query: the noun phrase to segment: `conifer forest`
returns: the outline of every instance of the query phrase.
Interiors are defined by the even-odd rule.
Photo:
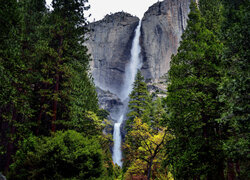
[[[166,89],[164,96],[157,96],[149,90],[147,82],[139,68],[135,75],[124,116],[125,121],[121,123],[122,133],[121,139],[122,165],[115,163],[112,158],[114,142],[113,134],[114,124],[110,120],[109,112],[99,106],[97,90],[90,68],[92,58],[85,43],[90,31],[86,14],[89,9],[88,0],[52,0],[52,8],[46,6],[46,0],[0,0],[0,160],[0,179],[15,180],[153,180],[250,180],[250,14],[250,0],[208,0],[190,1],[187,25],[181,37],[177,52],[171,56],[170,69],[164,78]]]

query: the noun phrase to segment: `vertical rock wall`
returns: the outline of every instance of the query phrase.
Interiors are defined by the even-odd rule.
[[[161,77],[169,71],[170,67],[170,62],[172,54],[176,54],[181,38],[181,36],[187,24],[187,19],[189,11],[190,0],[165,0],[152,5],[144,15],[142,22],[142,34],[141,41],[142,49],[143,63],[142,72],[145,78],[154,82],[158,82]]]
[[[130,59],[130,51],[134,35],[134,31],[140,19],[124,12],[120,12],[111,15],[107,15],[103,20],[92,23],[89,26],[90,31],[89,35],[89,39],[86,43],[92,58],[91,67],[92,74],[94,78],[95,85],[101,89],[98,91],[99,97],[100,105],[106,108],[109,112],[117,112],[117,105],[121,106],[119,100],[120,92],[123,82],[125,68]],[[143,63],[142,72],[152,90],[156,89],[164,91],[166,86],[161,87],[161,77],[167,73],[170,67],[171,56],[176,53],[181,39],[181,36],[187,24],[187,19],[189,11],[190,0],[165,0],[161,2],[158,2],[151,6],[145,14],[142,20],[141,35],[140,42],[142,49],[142,53]]]
[[[91,69],[95,84],[100,88],[104,90],[109,91],[119,96],[120,88],[123,83],[123,79],[125,68],[126,63],[129,62],[130,56],[130,51],[134,34],[134,31],[140,19],[129,14],[120,12],[111,15],[107,15],[103,20],[92,23],[89,26],[90,31],[89,38],[88,42],[86,44],[88,48],[93,60],[91,63]]]

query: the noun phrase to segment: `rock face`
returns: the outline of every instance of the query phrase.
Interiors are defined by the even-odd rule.
[[[144,15],[142,22],[142,32],[141,41],[143,62],[142,73],[146,79],[151,80],[151,82],[158,82],[161,77],[169,71],[170,67],[170,62],[172,54],[176,54],[181,38],[181,36],[186,26],[187,19],[189,10],[190,0],[165,0],[152,5]]]
[[[139,22],[139,18],[135,17],[123,12],[119,12],[111,15],[107,15],[103,20],[92,23],[89,26],[90,31],[89,35],[89,39],[86,43],[93,60],[90,65],[96,87],[97,85],[99,102],[101,107],[109,111],[112,119],[116,119],[117,112],[123,104],[119,98],[122,85],[125,73],[125,68],[130,59],[130,52],[134,35],[134,31]],[[176,53],[181,39],[181,36],[187,24],[187,19],[189,10],[190,0],[164,0],[164,1],[156,3],[145,12],[142,22],[140,42],[142,49],[143,66],[141,71],[148,83],[148,88],[150,91],[158,96],[165,96],[166,85],[164,83],[167,79],[162,77],[169,71],[171,56]]]
[[[130,51],[134,35],[134,31],[139,22],[139,18],[135,17],[123,12],[119,12],[111,15],[107,15],[103,20],[92,23],[89,26],[90,31],[88,43],[87,41],[86,45],[88,48],[93,60],[90,65],[95,84],[97,86],[104,90],[109,91],[119,96],[120,88],[123,83],[123,79],[125,68],[126,63],[129,62],[130,56]]]
[[[1,171],[0,174],[0,180],[6,180],[6,177],[5,176],[1,174]]]
[[[98,99],[100,108],[103,109],[104,109],[111,113],[111,115],[117,112],[118,110],[119,112],[120,107],[124,105],[123,104],[119,98],[114,94],[110,93],[112,92],[106,91],[105,91],[97,87],[96,90],[97,88]]]

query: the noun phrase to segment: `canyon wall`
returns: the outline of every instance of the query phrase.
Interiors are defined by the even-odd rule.
[[[89,39],[86,43],[93,60],[90,65],[95,84],[101,90],[98,90],[100,105],[105,108],[110,112],[117,112],[116,105],[121,105],[119,100],[121,88],[122,87],[125,73],[125,68],[130,59],[130,51],[134,35],[134,31],[140,19],[125,12],[120,12],[110,15],[106,15],[105,18],[99,21],[89,24]],[[156,91],[161,92],[167,90],[163,83],[166,80],[162,77],[169,71],[171,56],[176,53],[181,39],[181,36],[187,24],[187,20],[189,11],[190,0],[163,0],[165,1],[155,3],[146,11],[142,20],[140,43],[142,50],[141,54],[143,61],[143,65],[141,70],[143,75],[147,81],[150,91]]]
[[[182,34],[185,28],[187,23],[187,19],[189,10],[190,0],[164,0],[166,1],[159,2],[150,7],[143,17],[142,22],[142,32],[141,41],[143,62],[142,73],[146,79],[152,82],[158,82],[163,75],[167,73],[170,68],[170,62],[172,54],[176,54]]]
[[[90,31],[89,34],[89,39],[86,44],[88,48],[92,58],[91,67],[91,71],[94,79],[95,85],[104,90],[109,91],[119,96],[119,93],[121,89],[121,85],[123,84],[123,78],[125,70],[125,65],[129,62],[130,58],[130,51],[134,35],[134,31],[139,22],[139,18],[135,17],[123,12],[119,12],[111,15],[107,15],[103,20],[92,23],[89,26]]]

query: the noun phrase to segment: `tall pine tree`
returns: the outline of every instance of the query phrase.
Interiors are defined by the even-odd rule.
[[[174,178],[181,179],[206,179],[223,179],[223,154],[221,150],[219,124],[215,121],[220,115],[220,104],[216,98],[218,93],[217,89],[220,79],[219,69],[220,61],[220,57],[222,50],[222,45],[211,31],[207,29],[204,19],[198,9],[196,4],[192,2],[190,6],[190,13],[187,27],[183,35],[177,55],[172,57],[171,66],[169,73],[170,81],[166,101],[169,115],[168,122],[168,126],[173,132],[176,138],[172,141],[171,145],[172,151],[169,152],[169,157],[172,161]]]
[[[38,122],[43,125],[45,134],[47,134],[51,131],[56,131],[56,129],[69,128],[78,121],[84,117],[83,115],[84,111],[92,111],[97,112],[98,106],[97,97],[92,79],[88,72],[88,68],[90,59],[87,53],[87,49],[83,44],[85,40],[84,34],[87,32],[86,25],[87,22],[84,16],[84,11],[88,9],[87,1],[83,0],[72,0],[68,1],[62,0],[54,0],[52,3],[53,10],[45,21],[47,25],[41,28],[42,36],[39,42],[38,50],[42,53],[41,72],[41,83],[38,95],[40,100],[40,109],[38,115]]]
[[[233,179],[237,178],[242,179],[250,179],[250,155],[249,157],[250,137],[249,133],[250,131],[250,106],[249,108],[250,100],[249,96],[250,88],[250,67],[249,63],[250,51],[249,41],[250,33],[249,29],[250,25],[250,2],[246,0],[240,0],[238,1],[225,1],[225,20],[223,26],[223,36],[225,44],[225,49],[223,59],[223,72],[225,76],[223,78],[220,87],[220,101],[226,104],[221,117],[220,122],[223,127],[227,137],[224,142],[223,147],[227,157],[227,175],[228,179]]]
[[[134,84],[133,85],[133,89],[130,95],[130,99],[128,107],[129,107],[129,112],[127,115],[128,119],[126,122],[128,129],[131,125],[131,124],[136,117],[141,118],[144,116],[144,122],[147,121],[147,123],[150,123],[150,120],[148,116],[146,116],[146,114],[149,115],[150,108],[151,104],[151,97],[147,89],[147,86],[145,82],[144,83],[144,78],[139,70],[136,75]]]

